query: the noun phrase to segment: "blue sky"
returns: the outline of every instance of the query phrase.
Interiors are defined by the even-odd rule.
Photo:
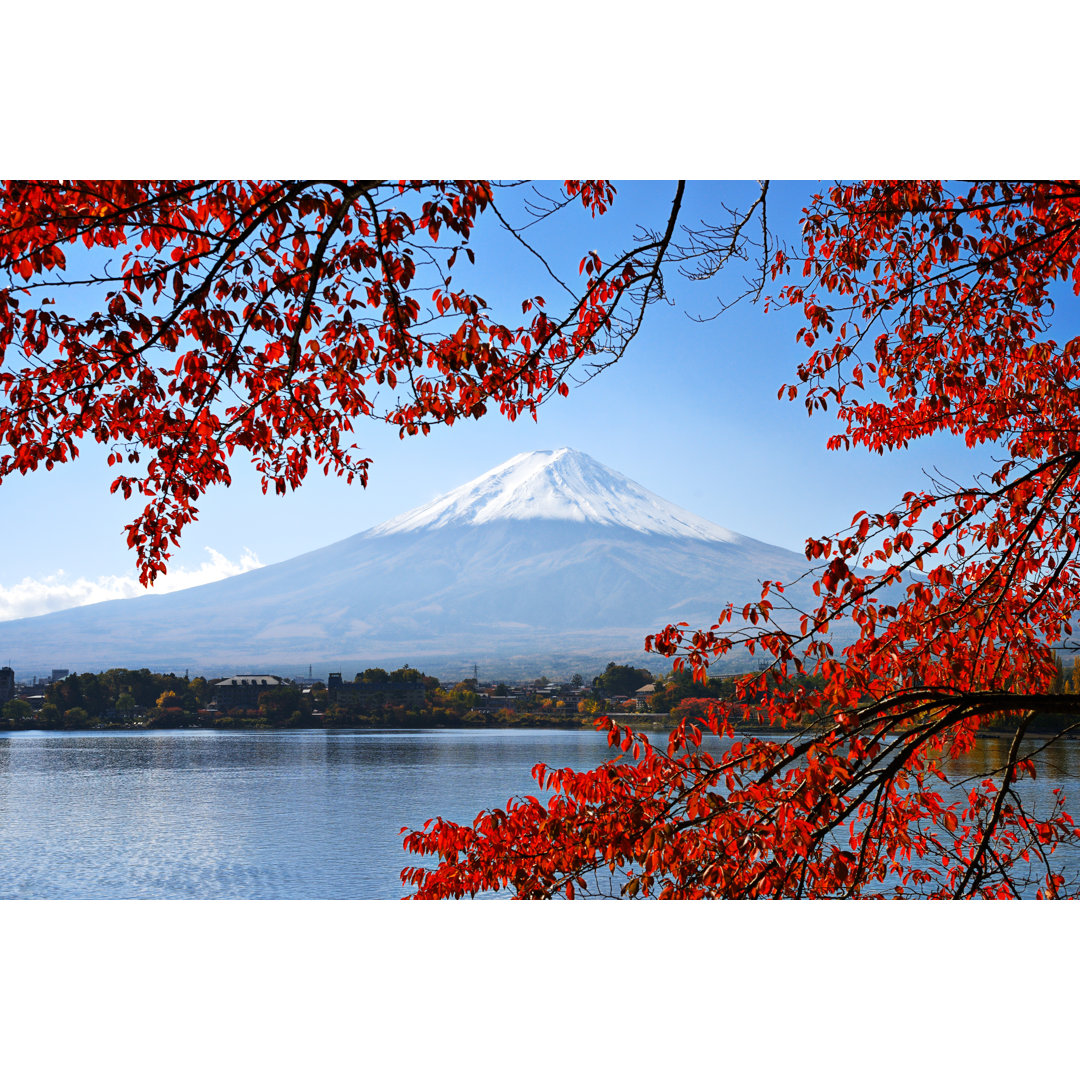
[[[695,322],[689,314],[709,316],[738,289],[738,279],[696,284],[669,272],[667,283],[675,304],[656,304],[624,359],[564,399],[551,399],[535,423],[526,418],[511,424],[496,414],[402,442],[394,430],[373,422],[356,433],[373,462],[368,490],[312,474],[301,490],[284,497],[262,495],[255,472],[236,463],[232,488],[212,490],[200,502],[200,521],[186,530],[181,550],[173,557],[168,587],[199,583],[241,568],[277,562],[354,534],[442,493],[522,451],[573,446],[705,518],[758,539],[801,551],[805,539],[846,526],[855,510],[888,508],[906,490],[923,486],[921,470],[938,466],[953,475],[968,476],[988,459],[947,438],[937,438],[903,454],[827,453],[824,442],[836,423],[830,416],[808,417],[802,403],[776,400],[779,386],[790,379],[804,347],[795,343],[796,316],[744,303],[709,322]],[[134,562],[122,535],[134,505],[110,494],[104,449],[87,444],[79,460],[50,472],[6,479],[0,489],[0,518],[16,526],[0,530],[0,619],[136,592]],[[583,254],[592,247],[603,253],[630,244],[635,225],[662,227],[674,192],[674,182],[619,182],[615,208],[595,225],[584,215],[565,216],[540,239],[544,252],[572,277]],[[556,292],[534,264],[489,221],[474,235],[476,287],[498,313],[514,320],[522,297],[542,293],[554,305]],[[687,224],[721,219],[720,202],[736,205],[754,197],[756,183],[691,182],[680,219]],[[801,210],[818,184],[776,183],[770,192],[769,225],[794,239]]]

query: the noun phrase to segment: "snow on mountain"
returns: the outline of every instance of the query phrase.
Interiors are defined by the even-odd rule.
[[[290,560],[198,587],[161,595],[106,602],[0,624],[0,655],[11,658],[17,670],[98,669],[115,666],[219,672],[255,666],[259,671],[329,663],[336,670],[409,661],[437,674],[477,660],[489,671],[548,672],[557,657],[572,672],[597,659],[641,660],[644,637],[675,620],[708,627],[729,601],[739,605],[759,598],[761,579],[792,581],[808,569],[804,556],[731,532],[671,503],[584,454],[566,449],[522,454],[438,499],[374,528]],[[784,595],[798,602],[802,591],[796,587]]]
[[[564,520],[625,527],[639,532],[735,543],[743,537],[675,505],[582,452],[567,448],[551,451],[521,453],[477,478],[418,508],[398,516],[370,530],[369,535],[380,536],[451,525],[478,525],[503,520],[525,521],[533,519]]]

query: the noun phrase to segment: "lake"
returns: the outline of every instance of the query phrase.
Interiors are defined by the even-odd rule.
[[[529,772],[538,760],[553,766],[592,767],[609,755],[606,736],[590,730],[323,730],[272,732],[164,731],[106,732],[9,732],[0,738],[0,898],[191,899],[391,899],[403,895],[398,875],[406,860],[398,830],[438,815],[469,823],[480,809],[505,803],[510,794],[538,794]],[[1064,787],[1080,807],[1080,745],[1066,741],[1053,747],[1035,785],[1037,798],[1047,798],[1052,787]],[[965,765],[969,776],[985,772],[1005,758],[1007,740],[984,739]]]

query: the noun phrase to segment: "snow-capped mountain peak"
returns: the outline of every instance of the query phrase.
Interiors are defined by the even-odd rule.
[[[521,453],[471,481],[415,509],[391,519],[368,531],[373,536],[436,529],[451,525],[477,525],[503,520],[561,520],[625,527],[639,532],[736,543],[744,538],[666,500],[579,450],[563,449]]]

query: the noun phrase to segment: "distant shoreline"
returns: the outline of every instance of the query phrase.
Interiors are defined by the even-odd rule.
[[[194,725],[160,726],[142,723],[120,723],[68,728],[17,727],[0,729],[0,737],[20,732],[31,734],[125,733],[130,732],[230,732],[234,731],[281,734],[293,732],[372,731],[455,731],[578,730],[586,734],[594,734],[598,730],[590,723],[583,723],[575,718],[543,717],[530,717],[519,722],[494,721],[463,724],[396,725],[383,723],[334,725],[280,726],[235,720],[227,725]],[[628,726],[641,733],[671,731],[675,726],[675,722],[655,714],[629,714],[607,714],[622,726]],[[774,729],[766,725],[751,725],[734,728],[736,737],[761,736],[774,733]],[[1007,729],[981,730],[976,733],[977,739],[1011,739],[1015,733]],[[1080,738],[1080,733],[1058,733],[1051,730],[1030,730],[1026,737],[1054,736],[1071,741]],[[806,730],[790,727],[776,734],[804,734]]]

